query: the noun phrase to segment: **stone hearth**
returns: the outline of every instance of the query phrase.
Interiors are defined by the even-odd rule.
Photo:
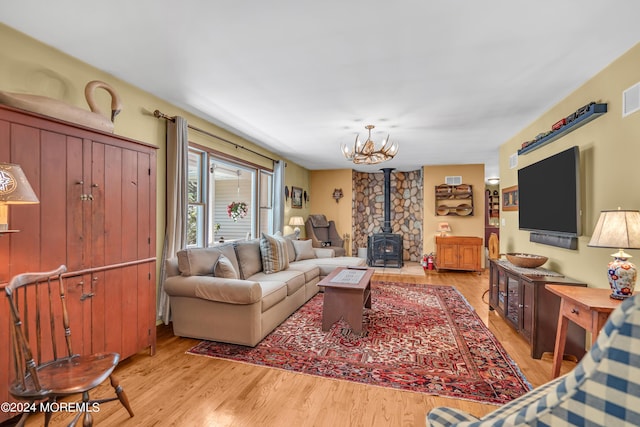
[[[392,233],[402,235],[403,260],[418,262],[422,256],[422,243],[423,229],[422,225],[423,205],[422,170],[403,172],[391,171],[390,224]],[[369,236],[383,232],[384,220],[384,172],[374,173],[366,173],[354,171],[353,176],[354,201],[353,236],[353,256],[357,255],[357,248],[363,248],[367,246]]]

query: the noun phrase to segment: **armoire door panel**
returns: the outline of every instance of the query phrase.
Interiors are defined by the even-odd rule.
[[[123,185],[123,151],[120,147],[106,146],[104,155],[105,161],[105,172],[104,179],[105,183],[104,198],[104,203],[109,208],[105,211],[104,218],[104,232],[105,238],[103,247],[105,264],[116,264],[122,262],[122,246],[123,242],[122,231],[122,217],[128,214],[123,209],[122,199],[123,195],[122,189]]]
[[[127,320],[121,326],[120,337],[121,335],[121,350],[123,357],[127,357],[136,353],[138,348],[138,323],[138,304],[139,292],[142,285],[138,282],[137,265],[119,268],[121,280],[120,280],[122,292],[121,298],[122,318]]]
[[[94,353],[109,351],[116,351],[107,349],[107,330],[111,317],[109,313],[113,310],[107,303],[107,288],[109,285],[105,278],[105,272],[94,272],[87,275],[89,279],[85,288],[92,296],[84,301],[90,304],[91,321],[90,322],[91,352]]]
[[[143,153],[137,153],[137,190],[138,194],[137,201],[138,206],[136,220],[137,237],[136,258],[138,259],[147,258],[152,256],[150,241],[150,235],[156,231],[150,229],[150,223],[149,219],[152,214],[149,197],[144,196],[150,194],[150,178],[149,174],[150,166],[150,155]],[[155,245],[152,251],[155,252]]]
[[[106,270],[104,273],[104,282],[105,308],[106,312],[104,321],[105,335],[105,347],[107,351],[120,353],[122,356],[122,334],[124,323],[123,299],[125,296],[123,293],[123,280],[120,268]],[[131,288],[126,291],[131,292]]]
[[[88,231],[85,221],[84,203],[82,199],[86,191],[85,165],[83,139],[67,136],[66,151],[66,237],[67,255],[66,264],[69,271],[79,271],[89,267],[86,256],[90,243],[90,239],[87,235]]]
[[[40,241],[40,250],[41,262],[38,271],[48,271],[67,264],[67,243],[66,217],[67,211],[66,152],[67,142],[64,134],[41,131],[41,148],[40,163],[41,177],[39,197],[41,206],[46,206],[46,210],[41,210],[40,223],[41,232]]]
[[[137,251],[138,231],[137,227],[138,221],[138,192],[137,153],[131,150],[122,150],[122,198],[121,233],[122,237],[121,244],[121,261],[124,262],[132,261],[137,259]]]
[[[91,171],[88,192],[91,196],[91,200],[86,205],[90,210],[90,225],[91,231],[90,266],[97,266],[104,265],[108,262],[105,257],[105,242],[107,238],[106,234],[113,231],[107,230],[105,225],[106,209],[106,194],[111,184],[106,182],[105,177],[106,162],[105,155],[105,150],[106,146],[104,144],[92,141],[90,144]],[[113,209],[119,209],[115,205]],[[110,204],[108,209],[112,209]]]

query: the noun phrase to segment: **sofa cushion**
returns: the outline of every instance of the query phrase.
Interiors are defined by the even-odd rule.
[[[311,263],[298,262],[294,262],[290,263],[288,270],[293,270],[302,272],[304,274],[305,282],[309,283],[316,279],[318,279],[320,275],[319,267]]]
[[[294,240],[291,242],[294,248],[295,252],[295,261],[298,261],[307,259],[311,259],[316,257],[315,252],[312,245],[312,240]]]
[[[287,289],[287,295],[292,295],[306,284],[304,271],[291,269],[287,269],[274,273],[267,274],[262,272],[250,277],[248,280],[259,282],[261,284],[268,281],[276,281],[284,283]]]
[[[289,262],[288,260],[287,245],[284,238],[279,236],[272,236],[262,233],[262,237],[260,239],[260,250],[262,257],[262,269],[265,274],[270,274],[287,269]]]
[[[294,239],[289,237],[285,236],[285,240],[287,244],[288,259],[289,263],[295,261],[296,254],[293,242]]]
[[[246,279],[261,271],[262,271],[262,260],[260,248],[260,244],[258,239],[240,241],[235,243],[235,252],[239,267],[239,275],[241,279]]]
[[[184,249],[177,252],[178,266],[180,272],[182,276],[196,276],[213,275],[214,266],[220,254],[220,250],[216,247],[211,247],[209,248],[204,248]]]
[[[299,264],[307,264],[316,265],[319,269],[320,276],[324,277],[331,273],[336,267],[361,266],[366,266],[366,260],[362,258],[343,256],[345,257],[320,258],[298,261],[294,263],[295,267]]]
[[[259,283],[262,290],[262,312],[266,311],[270,308],[274,306],[283,300],[287,297],[287,288],[286,284],[280,281],[263,281]]]
[[[214,268],[214,275],[217,277],[233,279],[238,279],[240,274],[235,270],[233,265],[231,261],[225,256],[221,254],[218,258]]]

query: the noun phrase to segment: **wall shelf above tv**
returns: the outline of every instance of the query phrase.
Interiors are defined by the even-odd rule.
[[[607,111],[607,104],[599,104],[595,103],[590,105],[586,113],[583,114],[571,122],[563,126],[558,130],[521,149],[516,153],[519,155],[523,155],[541,147],[562,137],[568,133],[573,131],[606,113]]]

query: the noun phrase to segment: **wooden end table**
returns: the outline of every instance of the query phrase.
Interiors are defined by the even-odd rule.
[[[323,307],[322,330],[327,332],[334,323],[342,318],[351,326],[353,332],[361,334],[363,327],[363,307],[371,309],[371,299],[370,280],[375,270],[368,268],[356,268],[338,267],[320,282],[318,286],[324,287],[324,298]]]
[[[591,333],[591,344],[595,343],[599,332],[606,322],[611,312],[620,305],[622,301],[610,298],[611,290],[607,289],[578,287],[571,287],[547,284],[546,288],[551,292],[559,296],[561,300],[555,345],[552,372],[552,377],[555,378],[559,376],[563,356],[569,320],[575,323]]]

